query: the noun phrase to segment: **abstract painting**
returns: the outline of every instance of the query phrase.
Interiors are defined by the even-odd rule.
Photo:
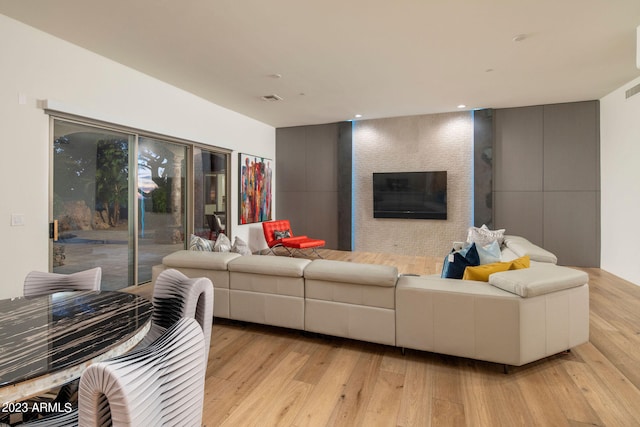
[[[272,219],[271,215],[272,209],[272,176],[271,159],[239,153],[239,171],[240,175],[239,182],[239,224],[246,224],[267,221]]]

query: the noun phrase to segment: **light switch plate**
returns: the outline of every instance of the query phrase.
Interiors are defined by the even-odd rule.
[[[25,215],[23,214],[11,214],[11,226],[24,226],[25,224]]]

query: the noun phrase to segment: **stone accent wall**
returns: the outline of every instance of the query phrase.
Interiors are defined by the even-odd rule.
[[[452,242],[465,239],[467,228],[472,225],[473,197],[473,118],[470,112],[451,113],[357,121],[353,127],[354,187],[354,216],[355,250],[411,255],[445,256],[451,248]],[[378,172],[437,171],[446,170],[448,174],[448,220],[388,219],[373,218],[372,173]]]

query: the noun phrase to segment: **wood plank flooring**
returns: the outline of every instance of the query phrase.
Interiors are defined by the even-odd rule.
[[[205,394],[204,422],[206,426],[582,426],[640,426],[640,288],[599,269],[584,269],[590,276],[590,342],[558,355],[521,367],[512,367],[505,376],[501,365],[437,354],[410,350],[403,356],[398,348],[332,337],[320,336],[293,330],[216,319],[213,326]],[[396,265],[401,273],[430,274],[439,271],[443,260],[425,257],[321,250],[322,257],[357,262]],[[148,288],[136,292],[151,292]]]

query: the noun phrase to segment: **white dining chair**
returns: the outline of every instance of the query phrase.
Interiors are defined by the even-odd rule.
[[[78,410],[74,410],[69,413],[61,413],[49,415],[43,418],[13,425],[20,426],[24,425],[31,427],[75,427],[79,426],[78,417]],[[11,427],[11,424],[0,424],[0,427]]]
[[[64,274],[34,271],[28,273],[25,279],[23,289],[24,296],[35,296],[52,294],[56,292],[85,290],[94,291],[100,290],[101,279],[102,271],[101,266],[91,269],[69,274]]]
[[[201,426],[203,409],[206,362],[204,357],[205,349],[205,340],[201,328],[195,320],[190,318],[183,318],[169,328],[150,346],[105,362],[101,362],[91,365],[81,376],[79,395],[79,425],[92,427],[105,425],[105,420],[111,419],[114,426],[118,425],[180,427]]]
[[[93,364],[84,371],[80,379],[78,410],[67,414],[60,414],[23,424],[30,426],[53,426],[62,427],[78,425],[84,427],[128,426],[149,427],[153,426],[174,427],[198,427],[202,425],[206,363],[205,356],[205,341],[202,329],[194,318],[182,318],[171,326],[155,341],[148,346],[111,359]]]
[[[28,273],[25,279],[23,287],[23,293],[25,297],[31,297],[51,294],[56,292],[73,291],[100,291],[102,270],[100,266],[91,269],[69,274],[65,274],[35,271]],[[65,402],[77,391],[77,380],[61,387],[55,400]]]
[[[149,345],[169,327],[183,317],[194,318],[201,326],[205,339],[205,358],[208,358],[213,318],[214,290],[211,280],[207,278],[190,278],[179,271],[174,269],[167,269],[158,275],[153,290],[152,302],[153,306],[152,323],[149,331],[138,347],[143,347]]]

